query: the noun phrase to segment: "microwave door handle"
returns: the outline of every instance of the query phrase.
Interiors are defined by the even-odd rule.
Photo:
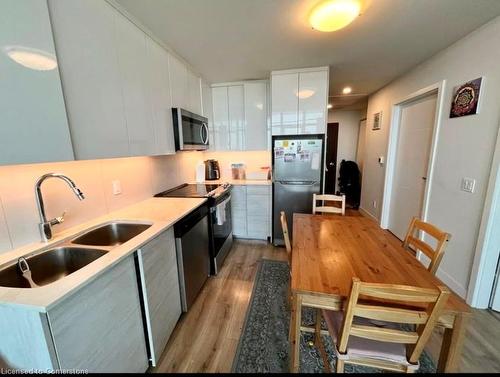
[[[205,144],[204,140],[203,129],[203,125],[202,123],[202,127],[199,128],[199,130],[200,138],[203,144]]]
[[[209,140],[209,132],[208,127],[206,123],[202,123],[202,127],[205,131],[206,139],[203,138],[203,132],[201,133],[202,137],[202,140],[205,145],[207,145]],[[201,128],[200,130],[202,130]]]

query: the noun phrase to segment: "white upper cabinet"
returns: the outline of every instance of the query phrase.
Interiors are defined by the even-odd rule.
[[[271,97],[272,111],[271,118],[272,134],[277,135],[296,134],[298,129],[298,85],[299,77],[298,73],[278,74],[273,73],[271,77]]]
[[[115,23],[117,46],[118,60],[120,68],[123,97],[126,123],[129,137],[130,153],[132,156],[151,155],[155,153],[156,145],[152,125],[152,109],[149,102],[148,85],[149,82],[148,77],[149,71],[148,56],[146,50],[146,37],[144,33],[128,20],[123,17],[116,17]]]
[[[267,102],[267,81],[261,80],[255,80],[235,83],[221,84],[217,84],[212,87],[214,122],[213,131],[215,142],[215,146],[210,149],[215,150],[233,150],[237,151],[258,150],[264,150],[268,149]]]
[[[214,87],[212,90],[213,112],[213,129],[214,149],[220,151],[230,150],[229,125],[228,91],[226,87]]]
[[[146,36],[146,41],[148,61],[148,81],[149,95],[152,114],[152,121],[153,129],[156,141],[154,155],[175,154],[175,145],[172,118],[172,104],[170,86],[170,80],[168,67],[169,61],[169,53],[150,38]]]
[[[186,66],[178,59],[172,55],[169,55],[169,66],[171,87],[172,99],[172,107],[179,108],[188,109],[190,105],[188,83],[188,72]]]
[[[243,85],[228,86],[228,103],[229,121],[230,143],[230,150],[245,150],[245,128],[244,94]]]
[[[298,121],[298,134],[310,134],[325,133],[327,118],[328,90],[328,70],[313,72],[304,72],[299,74],[299,98]],[[306,93],[303,95],[300,93]]]
[[[200,77],[196,76],[195,74],[188,70],[187,72],[188,82],[188,95],[189,101],[187,110],[199,115],[201,115],[202,111],[201,94],[201,88]]]
[[[27,1],[11,0],[2,0],[0,4],[0,44],[2,48],[0,56],[0,164],[12,164],[70,160],[74,159],[54,44],[46,1],[42,0]],[[51,61],[47,67],[34,65],[16,59],[16,55],[32,52],[50,57]]]
[[[246,125],[245,126],[246,134],[245,138],[246,142],[246,150],[263,150],[267,149],[268,145],[267,108],[267,82],[249,82],[243,84],[244,90],[244,104]]]
[[[329,84],[328,67],[321,67],[308,69],[280,71],[272,72],[271,76],[272,106],[271,124],[273,135],[304,134],[324,133],[326,128],[327,114],[328,88]]]
[[[107,2],[96,0],[76,1],[50,0],[49,4],[57,51],[59,57],[61,76],[76,159],[87,159],[129,156],[129,145],[122,94],[120,71],[117,57],[115,33],[115,11]]]

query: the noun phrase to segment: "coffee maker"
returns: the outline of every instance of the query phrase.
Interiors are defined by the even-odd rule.
[[[219,164],[217,160],[210,159],[205,161],[204,160],[205,168],[205,179],[208,180],[216,180],[220,179],[220,169]]]

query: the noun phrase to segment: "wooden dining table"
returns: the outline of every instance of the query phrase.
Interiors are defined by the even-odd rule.
[[[298,372],[300,359],[299,348],[301,331],[314,331],[314,329],[301,326],[301,312],[303,307],[308,307],[331,310],[342,310],[344,303],[350,292],[353,276],[364,282],[398,284],[429,288],[445,285],[422,265],[411,252],[403,248],[401,242],[394,235],[380,228],[376,222],[365,216],[312,215],[295,213],[293,217],[293,240],[291,269],[292,313],[290,326],[291,360],[291,372]],[[437,368],[438,372],[455,372],[458,364],[467,322],[470,316],[470,308],[457,294],[451,293],[438,325],[444,328],[443,340]]]

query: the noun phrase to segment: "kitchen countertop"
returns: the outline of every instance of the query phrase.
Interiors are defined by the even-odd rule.
[[[233,185],[271,185],[273,181],[269,180],[245,180],[225,179],[221,179],[219,180],[213,180],[205,181],[202,183],[211,184],[218,184],[229,183]],[[194,182],[192,183],[196,183],[198,182]]]
[[[0,305],[19,306],[44,313],[73,292],[85,286],[98,276],[110,268],[167,229],[184,216],[205,202],[206,198],[151,198],[89,221],[56,234],[54,238],[49,243],[38,242],[27,245],[0,255],[0,268],[5,265],[9,265],[20,257],[38,253],[42,250],[46,250],[56,247],[61,243],[68,241],[76,236],[100,225],[114,221],[143,223],[152,225],[147,230],[123,244],[112,249],[103,256],[77,271],[63,278],[45,286],[34,288],[20,288],[0,287]]]

